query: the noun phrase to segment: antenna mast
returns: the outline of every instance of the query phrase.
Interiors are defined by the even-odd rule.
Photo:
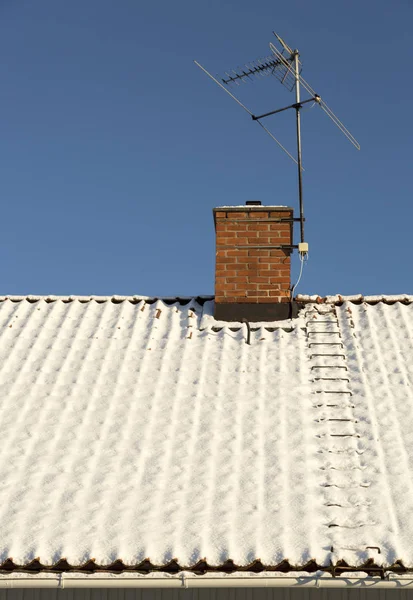
[[[302,174],[302,158],[301,137],[300,96],[300,87],[299,64],[299,55],[298,50],[295,50],[293,54],[294,55],[295,77],[295,86],[296,104],[295,108],[296,112],[296,124],[297,146],[298,179],[299,199],[300,221],[300,241],[305,243],[304,232],[304,220],[303,197]]]
[[[279,35],[273,32],[279,44],[280,49],[270,42],[271,55],[247,64],[242,68],[225,73],[225,77],[219,81],[213,76],[198,62],[194,61],[196,65],[246,111],[264,130],[297,165],[298,171],[298,186],[300,221],[300,242],[298,249],[302,259],[308,252],[308,245],[304,240],[304,224],[303,189],[302,174],[304,170],[302,163],[301,116],[300,111],[303,105],[310,102],[319,106],[353,145],[360,151],[359,143],[327,105],[301,75],[301,64],[298,49],[292,50]],[[268,75],[273,75],[291,92],[295,87],[295,103],[283,108],[277,109],[258,116],[254,115],[238,98],[226,88],[231,84],[239,85],[254,78]],[[297,152],[296,159],[260,121],[265,118],[292,108],[296,110],[296,130]],[[311,97],[305,100],[301,101],[301,86]]]

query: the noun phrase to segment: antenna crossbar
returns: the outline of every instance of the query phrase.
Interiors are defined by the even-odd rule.
[[[292,104],[283,108],[274,110],[258,116],[252,115],[251,115],[253,120],[257,121],[268,116],[274,115],[289,109],[292,108],[297,109],[301,108],[304,104],[306,104],[310,102],[315,102],[319,103],[321,99],[320,98],[319,96],[315,96],[313,97],[301,102]]]

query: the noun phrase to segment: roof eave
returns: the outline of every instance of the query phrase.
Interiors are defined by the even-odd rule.
[[[413,575],[395,578],[390,575],[384,579],[377,577],[333,577],[325,574],[310,576],[288,576],[263,573],[254,575],[195,575],[191,573],[182,572],[174,575],[152,575],[98,574],[51,574],[43,575],[17,573],[12,575],[0,575],[0,588],[18,589],[29,588],[53,588],[57,589],[80,588],[173,588],[177,589],[198,588],[300,588],[369,588],[404,589],[413,588]]]

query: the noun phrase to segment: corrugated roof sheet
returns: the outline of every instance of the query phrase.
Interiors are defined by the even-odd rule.
[[[358,566],[413,567],[413,365],[413,304],[405,297],[370,304],[359,298],[351,302],[342,297],[320,303],[307,301],[297,320],[253,325],[250,345],[246,345],[245,326],[214,322],[210,297],[159,300],[134,296],[109,298],[3,297],[0,303],[0,435],[3,459],[0,465],[0,556],[4,570],[18,566],[96,569],[96,565],[143,570],[192,568],[201,572],[212,568],[260,570]]]

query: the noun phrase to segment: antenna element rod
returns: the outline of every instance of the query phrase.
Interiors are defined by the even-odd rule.
[[[299,199],[300,221],[300,234],[301,242],[305,242],[304,235],[304,219],[303,200],[302,177],[302,161],[301,138],[300,111],[300,85],[299,62],[299,54],[297,50],[294,52],[295,78],[296,82],[295,86],[296,96],[296,117],[297,139],[297,153],[298,175]]]
[[[243,104],[227,89],[214,77],[199,63],[195,60],[194,59],[194,63],[210,78],[220,87],[231,97],[251,116],[253,116],[250,110]]]

